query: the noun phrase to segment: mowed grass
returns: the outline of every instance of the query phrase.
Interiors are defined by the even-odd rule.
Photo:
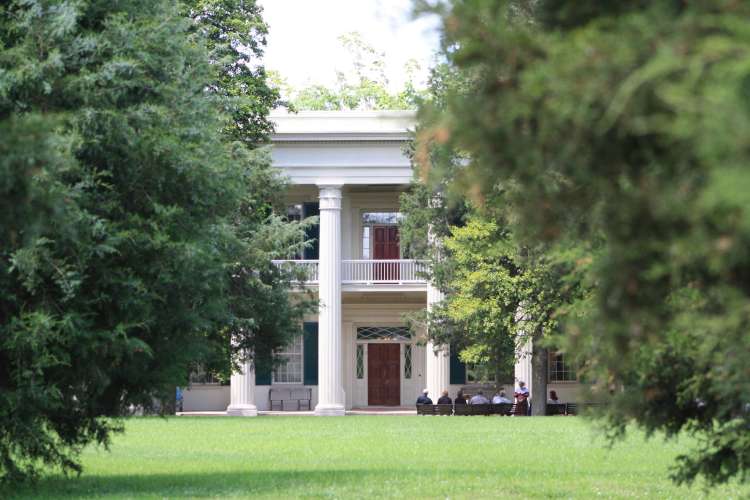
[[[658,438],[645,441],[643,435],[636,432],[610,450],[588,422],[580,418],[550,417],[541,418],[352,416],[343,418],[285,417],[234,418],[134,418],[127,421],[125,434],[116,436],[109,452],[92,446],[83,454],[84,473],[79,477],[46,476],[38,485],[0,494],[22,498],[225,498],[229,497],[264,498],[351,498],[376,497],[427,498],[551,497],[556,498],[618,497],[663,498],[711,497],[720,498],[747,498],[750,489],[735,484],[708,491],[697,485],[690,489],[673,486],[667,475],[676,455],[689,449],[690,440],[668,441]]]

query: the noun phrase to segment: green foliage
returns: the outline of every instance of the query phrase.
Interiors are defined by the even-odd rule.
[[[589,256],[568,256],[568,263],[587,262],[588,280],[596,291],[575,307],[578,314],[567,322],[567,347],[579,356],[595,396],[610,398],[606,419],[615,435],[623,433],[627,422],[636,421],[651,433],[662,429],[672,436],[685,429],[698,434],[702,445],[679,459],[674,478],[689,482],[701,475],[711,482],[750,478],[750,372],[744,359],[750,350],[750,284],[748,171],[750,51],[750,8],[746,2],[612,2],[551,0],[535,2],[527,16],[517,16],[518,2],[495,0],[457,0],[439,3],[438,11],[444,15],[445,55],[456,70],[471,76],[471,92],[449,92],[440,122],[433,128],[470,159],[451,181],[449,192],[471,196],[494,219],[499,207],[511,207],[511,229],[524,245],[554,245],[568,241],[580,241]]]
[[[42,464],[80,472],[75,456],[90,441],[106,444],[120,417],[134,405],[150,407],[154,400],[173,397],[175,385],[185,385],[191,363],[212,360],[228,371],[230,338],[237,338],[238,349],[278,347],[300,332],[302,304],[287,301],[289,278],[271,266],[269,258],[285,254],[302,239],[302,226],[286,224],[272,213],[283,183],[273,173],[265,150],[250,151],[239,141],[230,141],[237,131],[237,108],[227,107],[226,67],[208,62],[219,46],[172,2],[151,0],[67,2],[50,0],[18,0],[0,6],[0,384],[0,473],[7,481],[34,474]],[[252,129],[242,121],[247,137],[263,137],[265,124]]]
[[[192,29],[200,33],[206,41],[211,63],[217,67],[218,73],[214,82],[206,88],[219,99],[222,110],[231,116],[231,121],[223,128],[230,139],[240,141],[251,147],[266,140],[273,127],[268,118],[269,111],[281,104],[279,93],[268,81],[264,67],[259,64],[265,46],[268,27],[262,18],[262,7],[254,0],[183,0],[186,15],[194,21]]]
[[[337,71],[336,82],[332,88],[319,84],[313,84],[300,89],[290,87],[282,77],[276,76],[276,86],[287,94],[292,108],[298,110],[397,110],[414,109],[417,100],[421,94],[413,82],[415,72],[418,67],[416,61],[410,61],[404,69],[409,78],[403,89],[396,91],[390,90],[389,81],[385,73],[384,54],[378,52],[363,40],[359,33],[351,32],[338,38],[351,57],[352,68],[350,72]]]

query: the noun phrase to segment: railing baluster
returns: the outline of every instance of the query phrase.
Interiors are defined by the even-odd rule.
[[[377,259],[365,260],[360,259],[356,260],[342,260],[342,281],[350,283],[425,283],[424,279],[418,275],[425,271],[426,262],[409,259]],[[298,266],[303,272],[305,282],[316,284],[319,280],[319,260],[273,260],[273,264],[281,269],[289,271]]]

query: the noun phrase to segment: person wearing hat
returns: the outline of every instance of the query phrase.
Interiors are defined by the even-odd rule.
[[[419,396],[416,402],[416,404],[433,404],[432,400],[428,397],[429,392],[428,389],[424,389],[422,395]]]

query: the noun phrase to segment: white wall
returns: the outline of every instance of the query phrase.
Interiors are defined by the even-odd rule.
[[[190,388],[183,391],[183,411],[189,412],[206,411],[225,411],[230,401],[230,387],[212,384],[193,384]]]

